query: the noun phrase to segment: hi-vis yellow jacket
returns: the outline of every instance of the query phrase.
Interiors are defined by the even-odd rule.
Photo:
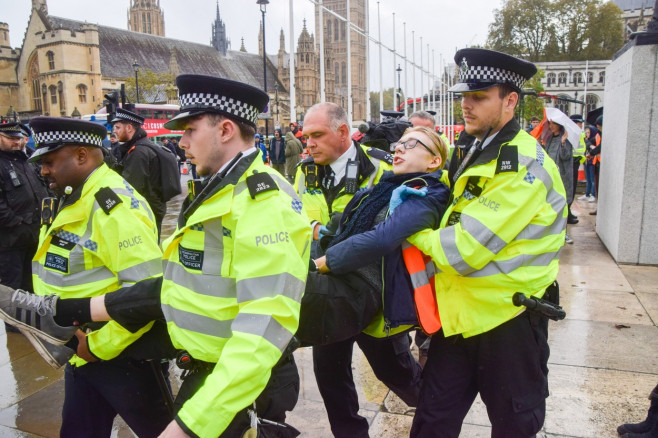
[[[302,201],[304,210],[311,220],[318,221],[322,224],[328,224],[331,212],[342,212],[354,195],[346,193],[344,187],[340,188],[336,194],[325,194],[324,189],[318,184],[313,184],[308,179],[304,170],[311,166],[317,166],[310,157],[300,163],[297,169],[294,186]],[[358,179],[359,189],[369,188],[378,182],[384,172],[392,169],[392,156],[381,150],[358,145],[356,159],[359,163],[359,175]],[[327,202],[328,195],[331,199],[330,206]]]
[[[35,293],[39,295],[55,294],[67,298],[93,297],[114,291],[145,279],[162,275],[161,252],[158,245],[157,230],[152,213],[144,198],[140,195],[118,174],[103,164],[90,175],[84,185],[68,196],[50,227],[42,227],[38,249],[32,262],[33,278]],[[151,328],[152,322],[133,334],[112,321],[87,336],[90,351],[99,358],[106,360],[112,359]],[[75,355],[70,362],[79,366],[87,363]]]
[[[186,350],[196,359],[217,364],[200,389],[186,401],[176,417],[199,437],[215,437],[221,434],[239,411],[252,404],[265,387],[276,364],[298,327],[300,307],[309,265],[311,232],[308,218],[302,211],[301,203],[293,188],[275,171],[265,165],[255,153],[240,159],[225,177],[211,180],[195,201],[184,203],[176,232],[164,242],[164,278],[161,297],[162,305],[171,339],[175,347]]]
[[[557,277],[560,250],[564,244],[567,212],[565,191],[557,167],[546,155],[535,139],[521,129],[516,120],[511,120],[496,136],[475,161],[458,179],[454,185],[452,201],[444,215],[439,230],[425,230],[411,237],[409,241],[431,257],[437,267],[435,278],[437,302],[445,336],[459,334],[468,337],[486,332],[513,318],[523,310],[512,304],[512,297],[515,292],[541,297],[546,289]]]

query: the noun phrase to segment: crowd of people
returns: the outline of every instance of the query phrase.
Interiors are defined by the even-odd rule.
[[[519,307],[513,298],[518,291],[542,309],[557,304],[555,281],[574,189],[565,178],[572,173],[572,150],[560,125],[552,126],[545,150],[513,118],[523,83],[537,72],[532,63],[487,49],[462,49],[454,56],[461,73],[451,92],[460,93],[465,129],[448,161],[449,147],[425,112],[415,113],[388,151],[353,141],[346,111],[336,103],[320,102],[307,111],[303,126],[292,123],[285,135],[278,128],[267,146],[256,132],[257,117],[269,102],[266,94],[255,87],[227,79],[189,74],[176,77],[182,111],[164,126],[185,132],[177,144],[200,177],[182,204],[175,232],[158,245],[165,202],[162,155],[146,137],[139,115],[120,108],[112,121],[117,144],[104,148],[105,127],[85,121],[48,117],[31,119],[36,148],[29,158],[21,149],[22,124],[0,125],[3,235],[25,233],[25,249],[12,240],[0,241],[2,256],[22,260],[25,269],[0,286],[0,318],[19,329],[54,367],[66,365],[61,436],[110,436],[113,419],[119,414],[138,436],[293,437],[300,433],[284,421],[298,400],[299,377],[293,353],[300,343],[312,346],[314,372],[334,437],[368,437],[368,421],[361,416],[352,371],[353,344],[362,350],[378,378],[415,411],[410,437],[458,437],[465,416],[479,393],[486,407],[494,436],[532,437],[543,427],[548,393],[548,317],[544,312]],[[173,400],[167,380],[170,359],[182,370],[182,386]],[[426,350],[422,365],[412,356],[409,332],[423,333],[415,342]],[[162,145],[177,153],[169,140]]]

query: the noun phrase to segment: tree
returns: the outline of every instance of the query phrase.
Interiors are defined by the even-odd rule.
[[[610,59],[623,45],[621,10],[611,2],[604,3],[600,0],[582,0],[575,2],[568,0],[507,0],[500,9],[494,10],[494,20],[489,26],[489,33],[487,43],[488,48],[528,59],[533,62],[544,61],[571,61],[591,59]]]
[[[543,118],[544,100],[536,96],[530,95],[525,95],[523,101],[520,105],[519,111],[522,112],[522,118],[529,121],[532,117],[536,117],[541,120]],[[524,90],[532,89],[534,92],[538,93],[544,91],[544,89],[541,80],[545,75],[545,71],[540,68],[533,77],[525,83]]]
[[[370,102],[371,114],[374,119],[379,118],[380,111],[379,100],[379,92],[370,91]],[[391,110],[393,107],[394,88],[383,89],[383,106],[384,110]],[[397,98],[396,103],[397,105]]]
[[[139,95],[139,101],[142,103],[162,103],[168,99],[166,91],[168,87],[171,88],[175,83],[175,75],[167,73],[156,73],[148,69],[138,71]],[[125,84],[126,90],[126,96],[129,101],[133,103],[137,103],[137,92],[136,88],[135,77],[126,78]]]

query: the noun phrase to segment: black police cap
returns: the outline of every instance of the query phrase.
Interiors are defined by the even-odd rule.
[[[23,136],[21,128],[21,123],[17,122],[9,122],[0,124],[0,133],[1,133],[7,136],[13,137],[22,138]]]
[[[404,112],[389,110],[383,110],[379,112],[382,116],[396,119],[405,116]]]
[[[583,123],[584,121],[582,117],[582,115],[576,114],[572,114],[574,115],[570,115],[569,118],[576,123]]]
[[[25,124],[21,123],[19,123],[22,135],[25,137],[30,137],[32,134],[32,132],[29,126]]]
[[[100,124],[81,120],[55,117],[44,117],[31,118],[30,123],[33,133],[36,148],[29,160],[34,161],[41,159],[44,155],[67,145],[94,146],[101,148],[103,139],[107,136],[106,128]]]
[[[181,75],[176,78],[181,108],[178,115],[164,124],[165,128],[172,130],[181,129],[185,120],[190,117],[205,113],[214,113],[224,115],[244,122],[255,127],[258,116],[265,108],[269,100],[268,95],[260,89],[244,83],[217,77],[198,75]]]
[[[133,112],[126,110],[122,108],[117,108],[114,119],[109,122],[113,124],[119,122],[136,123],[140,125],[144,124],[145,118]]]
[[[496,85],[506,84],[511,86],[515,91],[520,92],[526,80],[530,79],[537,71],[536,66],[529,62],[504,53],[491,50],[475,48],[467,48],[457,51],[454,59],[460,70],[458,83],[449,89],[450,92],[465,92],[483,90]]]

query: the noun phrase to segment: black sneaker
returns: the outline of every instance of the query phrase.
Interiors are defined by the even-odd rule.
[[[567,222],[569,224],[577,224],[579,223],[579,219],[575,216],[569,216]]]
[[[71,339],[78,328],[74,326],[63,327],[57,324],[54,320],[56,300],[59,298],[55,295],[41,296],[26,292],[20,289],[14,290],[5,286],[0,286],[0,318],[9,324],[39,337],[52,344],[63,345]]]
[[[62,345],[55,345],[45,342],[41,339],[30,332],[21,328],[19,330],[29,341],[42,358],[53,368],[57,369],[65,365],[75,353],[73,349]]]

